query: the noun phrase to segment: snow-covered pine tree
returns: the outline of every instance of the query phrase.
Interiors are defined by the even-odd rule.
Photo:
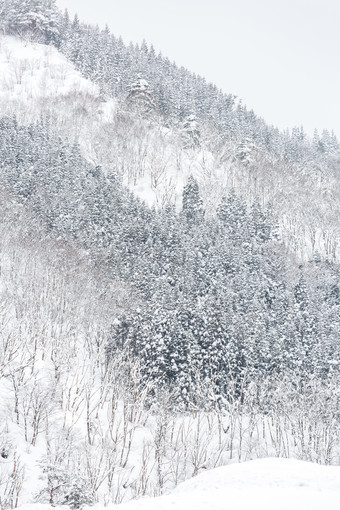
[[[246,205],[240,197],[236,193],[234,188],[232,188],[227,197],[223,197],[221,202],[217,208],[217,216],[226,232],[227,237],[234,243],[240,244],[249,237],[248,227],[249,221],[247,215],[247,209]]]
[[[198,123],[195,115],[190,113],[185,119],[182,125],[181,130],[182,137],[183,143],[184,148],[188,149],[192,149],[200,146],[200,133]]]
[[[148,116],[154,111],[156,107],[155,102],[153,96],[151,92],[149,83],[143,78],[141,74],[138,74],[136,81],[131,84],[129,93],[127,99],[127,103],[132,110],[138,112],[142,116]]]
[[[56,0],[4,0],[2,8],[2,22],[5,33],[18,35],[22,37],[28,37],[36,41],[58,46],[60,41],[60,14],[56,4]]]
[[[204,213],[203,202],[200,196],[199,187],[197,180],[191,175],[188,179],[186,184],[183,189],[182,215],[187,219],[188,224],[193,225],[198,224],[202,221],[204,217]]]

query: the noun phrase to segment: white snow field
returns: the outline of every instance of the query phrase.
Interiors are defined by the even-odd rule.
[[[98,96],[99,88],[91,82],[83,78],[80,73],[75,70],[73,65],[54,47],[22,40],[11,36],[0,36],[0,110],[2,115],[15,113],[20,121],[28,123],[37,119],[46,108],[46,100],[52,98],[55,102],[58,97],[64,98],[68,95],[86,94]]]
[[[340,467],[324,466],[291,459],[273,458],[268,458],[230,465],[212,470],[201,474],[194,478],[179,485],[171,494],[155,498],[144,498],[119,505],[108,505],[106,509],[133,510],[281,510],[338,510],[340,506]],[[32,504],[26,504],[22,507],[26,510],[51,510],[50,505]],[[104,510],[103,505],[95,505],[92,510]],[[65,506],[57,508],[65,509]]]
[[[179,510],[191,509],[197,510],[331,510],[340,508],[340,467],[323,466],[291,459],[268,458],[231,465],[215,469],[199,475],[179,485],[171,494],[152,499],[146,498],[120,505],[120,510],[169,510],[175,508]]]

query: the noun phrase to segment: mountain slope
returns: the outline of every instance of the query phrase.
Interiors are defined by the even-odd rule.
[[[15,112],[18,122],[25,124],[38,121],[42,115],[49,113],[53,116],[57,115],[58,103],[67,102],[68,97],[72,96],[75,104],[78,96],[88,95],[94,98],[98,97],[99,91],[98,87],[82,77],[74,68],[72,64],[53,47],[21,40],[17,38],[8,36],[1,36],[0,43],[0,71],[1,79],[0,106],[2,115],[11,115]]]
[[[235,106],[228,110],[235,125],[221,129],[208,122],[206,112],[200,119],[189,121],[179,113],[176,118],[159,108],[156,85],[164,76],[161,66],[158,75],[152,74],[153,83],[147,86],[152,111],[145,117],[143,102],[133,81],[135,67],[125,67],[128,50],[118,45],[111,57],[117,60],[116,69],[105,67],[106,73],[110,73],[120,84],[111,99],[100,98],[99,90],[108,80],[107,75],[95,74],[98,85],[94,85],[75,72],[73,66],[55,50],[43,45],[20,42],[4,37],[2,43],[1,59],[3,72],[2,113],[16,112],[18,121],[27,124],[47,114],[53,119],[53,129],[60,136],[79,142],[82,152],[88,160],[102,166],[105,172],[116,171],[137,195],[149,203],[162,208],[171,201],[179,208],[183,186],[191,173],[197,178],[208,214],[215,214],[216,205],[231,188],[235,188],[250,204],[256,197],[263,203],[271,202],[280,220],[281,237],[288,249],[303,259],[311,259],[316,252],[329,260],[337,260],[339,255],[338,208],[339,200],[337,143],[330,136],[309,141],[299,129],[291,136],[276,133],[278,151],[256,138],[263,129],[259,127],[257,118],[249,114],[246,123],[240,120],[240,111]],[[86,31],[79,27],[78,40],[78,55],[83,55],[82,59],[75,60],[75,65],[88,76],[92,76],[90,63],[86,60],[94,51],[85,53],[87,35],[103,45],[94,44],[97,52],[106,52],[115,39],[107,33],[99,33],[90,28]],[[62,47],[66,55],[75,47],[74,35],[69,24],[69,34]],[[143,60],[139,51],[135,50],[131,62]],[[176,67],[172,79],[176,91]],[[248,133],[249,124],[255,130],[253,136]],[[164,96],[165,104],[171,103],[170,97]],[[134,84],[138,93],[130,94]],[[195,143],[195,132],[199,135]],[[126,83],[130,76],[131,84]]]
[[[56,13],[53,0],[7,0],[0,5],[2,30],[0,60],[4,88],[1,93],[0,144],[0,325],[0,504],[2,508],[68,506],[73,510],[88,505],[113,505],[144,497],[165,494],[190,477],[194,480],[163,500],[139,499],[130,506],[208,502],[199,490],[202,483],[209,498],[212,485],[224,500],[227,477],[235,489],[227,488],[238,504],[240,479],[247,479],[255,497],[264,491],[270,505],[280,496],[272,485],[294,487],[292,497],[304,494],[285,470],[294,470],[298,483],[334,490],[332,473],[322,487],[315,480],[326,469],[280,461],[229,467],[195,478],[206,470],[261,457],[290,457],[318,463],[339,465],[340,296],[338,255],[339,157],[337,141],[328,132],[309,141],[300,128],[289,134],[272,129],[236,101],[194,75],[171,64],[146,47],[126,47],[110,34]],[[268,480],[260,490],[256,469]],[[304,502],[320,503],[310,490]],[[44,6],[52,9],[51,19],[40,13]],[[310,477],[301,478],[300,469],[311,471]]]

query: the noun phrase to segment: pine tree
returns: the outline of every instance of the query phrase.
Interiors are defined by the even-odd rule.
[[[221,202],[217,208],[217,216],[226,232],[227,237],[232,241],[232,243],[240,244],[248,238],[249,234],[247,226],[248,224],[247,213],[247,209],[245,204],[240,197],[237,196],[235,190],[232,188],[227,197],[223,197]]]
[[[147,116],[151,114],[155,110],[156,106],[151,92],[149,83],[139,74],[136,81],[130,85],[130,91],[127,98],[127,103],[132,110],[137,112],[143,116]]]
[[[187,220],[188,224],[193,225],[201,223],[204,217],[203,201],[200,196],[199,188],[197,180],[191,175],[188,179],[187,183],[183,190],[182,214]]]
[[[268,241],[271,239],[272,231],[271,223],[273,219],[270,207],[268,210],[268,217],[257,199],[253,204],[251,208],[251,234],[255,241],[260,244]],[[274,226],[273,227],[273,233],[274,231]]]
[[[200,143],[200,133],[197,120],[195,114],[191,114],[186,117],[182,125],[181,131],[183,142],[184,148],[191,149],[199,147]]]
[[[38,41],[48,44],[52,43],[58,46],[60,39],[60,17],[59,12],[56,6],[56,0],[4,0],[3,9],[4,29],[9,33],[21,36],[29,36]]]

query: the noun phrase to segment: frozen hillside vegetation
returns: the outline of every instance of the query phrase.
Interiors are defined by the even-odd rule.
[[[0,0],[0,510],[50,510],[54,508],[74,510],[132,509],[257,510],[332,510],[339,507],[340,485],[340,147],[335,135],[326,130],[309,138],[301,127],[282,133],[244,107],[238,99],[171,62],[146,44],[126,46],[121,39],[59,11],[54,0]]]
[[[27,124],[38,120],[47,113],[54,117],[63,103],[66,108],[65,104],[71,96],[75,106],[79,98],[89,96],[97,99],[99,92],[98,87],[82,77],[80,73],[74,69],[73,65],[54,47],[22,40],[14,37],[1,35],[0,40],[0,110],[2,115],[16,115],[19,122]],[[69,117],[74,117],[74,112],[68,111]]]

